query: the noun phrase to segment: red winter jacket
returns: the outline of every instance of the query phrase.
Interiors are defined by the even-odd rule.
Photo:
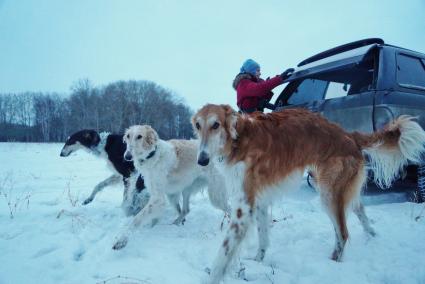
[[[270,91],[277,86],[282,84],[283,82],[282,78],[279,76],[266,80],[258,79],[254,76],[246,73],[242,73],[237,75],[233,83],[233,87],[237,90],[237,104],[240,109],[245,109],[258,108],[259,104],[262,99],[270,100],[273,95],[274,94]]]

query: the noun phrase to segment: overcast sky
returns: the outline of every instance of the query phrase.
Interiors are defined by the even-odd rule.
[[[236,96],[231,84],[245,58],[252,58],[261,64],[263,76],[272,76],[314,54],[337,45],[368,37],[382,37],[387,43],[425,52],[425,0],[414,0],[298,1],[275,0],[271,1],[217,1],[181,0],[177,1],[145,0],[136,1],[66,0],[34,1],[0,0],[0,92],[53,91],[68,94],[72,83],[86,77],[97,87],[118,80],[150,80],[176,92],[195,110],[207,102],[236,104]]]

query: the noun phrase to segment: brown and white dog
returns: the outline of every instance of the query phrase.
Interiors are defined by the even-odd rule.
[[[229,105],[216,105],[208,104],[199,110],[192,119],[193,126],[200,140],[198,164],[208,166],[210,159],[224,175],[228,190],[234,194],[236,203],[232,203],[232,208],[230,227],[219,251],[211,272],[209,283],[218,283],[222,278],[228,266],[255,217],[259,234],[259,245],[256,260],[262,261],[269,243],[267,207],[274,193],[282,192],[298,185],[301,181],[305,168],[313,172],[321,199],[334,226],[336,235],[336,243],[331,258],[340,262],[348,235],[346,224],[346,210],[352,206],[365,231],[371,235],[375,235],[358,197],[366,179],[364,153],[369,156],[371,169],[378,184],[388,187],[408,161],[419,162],[421,153],[424,152],[425,132],[411,117],[403,116],[390,123],[382,130],[373,134],[347,133],[339,126],[328,121],[320,115],[301,109],[292,109],[269,114],[257,113],[249,116],[237,113]]]
[[[199,142],[195,140],[172,140],[166,141],[159,138],[157,132],[151,127],[147,125],[135,125],[127,129],[123,138],[127,148],[124,154],[124,158],[128,161],[132,161],[139,172],[143,172],[146,186],[150,196],[148,203],[135,217],[129,228],[123,232],[113,247],[113,249],[120,249],[125,246],[131,233],[139,226],[144,224],[148,224],[162,216],[168,198],[171,204],[175,206],[180,216],[175,220],[174,224],[182,224],[189,211],[189,201],[190,195],[207,185],[210,200],[213,205],[227,213],[230,211],[225,184],[223,178],[213,165],[205,168],[197,165],[197,151]],[[181,211],[178,202],[180,195],[183,195],[183,207]]]

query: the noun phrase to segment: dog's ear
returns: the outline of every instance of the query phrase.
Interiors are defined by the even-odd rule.
[[[235,112],[231,106],[226,104],[222,104],[224,105],[221,105],[224,110],[226,114],[226,115],[231,113]]]
[[[91,134],[91,140],[93,141],[93,145],[94,144],[98,145],[96,144],[100,143],[100,138],[99,134],[96,131],[92,130],[90,136]]]
[[[86,130],[83,135],[83,138],[86,140],[90,141],[91,144],[96,144],[100,141],[100,137],[99,136],[95,130]]]
[[[192,130],[196,138],[197,137],[199,136],[199,135],[195,125],[196,125],[196,121],[195,120],[196,114],[192,116],[191,119]]]
[[[231,138],[234,140],[237,139],[238,134],[237,133],[236,126],[238,118],[238,115],[236,111],[229,105],[222,105],[223,108],[225,112],[225,123]]]
[[[193,116],[192,114],[191,121],[193,127],[195,124],[195,118],[196,114],[194,114]]]
[[[146,132],[145,139],[146,143],[148,146],[152,146],[152,145],[156,144],[157,140],[158,140],[158,136],[155,130],[150,127],[148,127]]]
[[[126,138],[129,133],[130,128],[127,128],[124,133],[123,136],[122,141],[123,139],[123,143],[126,143]]]

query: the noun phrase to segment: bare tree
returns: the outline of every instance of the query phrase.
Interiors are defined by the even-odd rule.
[[[85,79],[72,84],[70,97],[61,97],[57,94],[39,93],[7,94],[0,95],[0,141],[16,140],[31,141],[63,141],[71,133],[81,129],[94,129],[98,131],[107,131],[117,133],[123,132],[128,126],[136,124],[150,124],[156,129],[161,137],[165,139],[176,138],[187,138],[192,137],[192,130],[190,124],[191,110],[183,103],[179,97],[170,90],[165,89],[153,82],[147,81],[117,81],[102,87],[93,87],[89,80]]]

